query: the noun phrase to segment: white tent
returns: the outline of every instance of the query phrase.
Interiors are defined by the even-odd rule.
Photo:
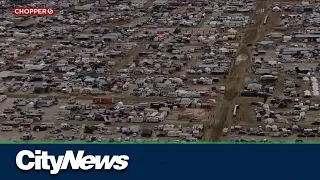
[[[267,124],[271,124],[274,123],[274,119],[270,118],[268,118],[263,121]]]
[[[228,31],[229,34],[234,34],[232,35],[237,34],[237,30],[236,30],[232,28],[231,27]]]

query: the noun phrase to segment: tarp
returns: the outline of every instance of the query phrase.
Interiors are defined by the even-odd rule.
[[[74,73],[76,74],[72,75],[72,79],[78,79],[79,78],[79,74],[78,73]]]

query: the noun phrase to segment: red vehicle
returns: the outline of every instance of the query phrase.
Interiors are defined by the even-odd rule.
[[[113,104],[114,103],[114,99],[113,98],[99,97],[94,97],[93,99],[93,103],[96,104]]]
[[[20,127],[21,126],[25,128],[30,128],[31,127],[31,123],[20,123]]]

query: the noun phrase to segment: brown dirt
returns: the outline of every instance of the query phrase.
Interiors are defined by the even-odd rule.
[[[129,52],[127,56],[113,59],[116,61],[116,65],[112,68],[111,73],[112,74],[117,74],[117,71],[125,66],[125,65],[134,60],[138,57],[139,53],[140,52],[144,49],[145,45],[144,43],[139,43],[141,44],[137,44],[137,46],[132,48]]]

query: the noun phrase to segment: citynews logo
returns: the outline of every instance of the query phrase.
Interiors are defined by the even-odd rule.
[[[13,10],[13,14],[17,16],[49,16],[54,15],[54,10],[51,8],[41,8],[31,7],[27,7],[25,8],[14,8]]]
[[[16,164],[19,169],[26,171],[33,170],[31,169],[38,170],[45,170],[49,171],[52,175],[57,174],[62,170],[66,170],[70,165],[72,170],[85,170],[83,171],[89,170],[93,168],[97,170],[103,170],[101,169],[107,170],[114,169],[119,171],[123,170],[127,168],[129,164],[129,156],[125,155],[119,155],[111,156],[107,155],[102,157],[99,155],[84,155],[85,151],[81,150],[77,152],[76,156],[72,150],[67,150],[64,155],[60,155],[57,157],[53,155],[48,155],[48,151],[35,150],[34,152],[27,150],[22,150],[17,154],[16,159]],[[28,162],[24,162],[24,158],[28,158]]]

